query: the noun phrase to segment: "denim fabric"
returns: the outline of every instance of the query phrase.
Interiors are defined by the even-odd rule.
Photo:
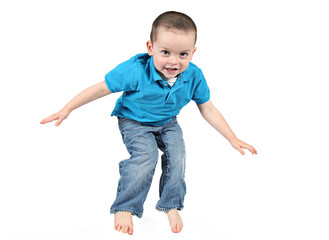
[[[184,197],[186,193],[185,174],[185,146],[181,129],[176,118],[160,126],[148,126],[133,120],[123,118],[119,118],[119,128],[121,132],[123,140],[130,155],[130,158],[122,161],[119,164],[120,179],[118,184],[116,200],[111,207],[111,213],[123,211],[127,211],[139,217],[142,217],[143,211],[143,205],[149,191],[158,159],[158,148],[163,152],[161,157],[162,169],[162,174],[160,180],[159,192],[160,198],[155,208],[160,211],[168,211],[172,209],[176,209],[181,210],[183,207]]]

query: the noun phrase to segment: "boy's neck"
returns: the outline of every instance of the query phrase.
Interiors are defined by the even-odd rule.
[[[165,76],[165,75],[160,72],[161,71],[156,70],[164,81],[168,81],[170,79],[166,77]],[[179,74],[176,76],[174,77],[177,78],[178,78]]]

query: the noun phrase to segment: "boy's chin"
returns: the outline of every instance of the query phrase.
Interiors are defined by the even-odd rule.
[[[176,73],[169,73],[161,71],[158,71],[158,72],[162,78],[164,80],[168,80],[168,79],[177,77],[180,73],[178,70]]]
[[[168,79],[177,77],[179,74],[179,72],[171,74],[161,74],[163,78],[164,76],[166,80],[167,79]]]

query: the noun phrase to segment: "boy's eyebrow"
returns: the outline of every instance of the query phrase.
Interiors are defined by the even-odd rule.
[[[159,47],[169,51],[170,51],[172,50],[166,47],[159,46]],[[191,50],[181,50],[178,52],[191,52]]]

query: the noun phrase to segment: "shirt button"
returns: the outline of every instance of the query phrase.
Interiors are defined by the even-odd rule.
[[[165,84],[165,86],[168,86],[168,84]]]

